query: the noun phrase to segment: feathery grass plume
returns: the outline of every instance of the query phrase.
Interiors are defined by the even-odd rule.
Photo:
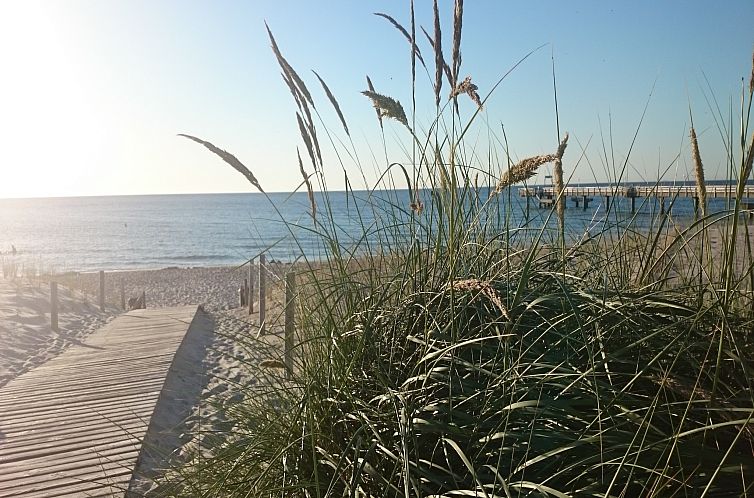
[[[281,77],[288,87],[290,92],[293,97],[296,104],[299,109],[308,108],[307,103],[303,100],[304,98],[295,86],[293,82],[287,75],[285,72],[280,72]]]
[[[329,88],[324,81],[316,71],[312,70],[312,71],[318,79],[322,86],[327,96],[335,110],[342,124],[347,135],[350,136],[350,135],[346,121],[339,105],[335,97],[332,93]]]
[[[447,63],[442,55],[442,52],[439,53],[442,59],[442,70],[446,77],[448,83],[452,88],[452,77],[451,70]],[[434,51],[435,49],[435,42],[426,30],[421,26],[422,31],[427,39]]]
[[[300,172],[306,185],[311,208],[311,215],[314,220],[316,220],[316,204],[313,191],[312,185],[309,178],[309,175],[305,172],[300,154],[298,147],[297,148],[297,154]]]
[[[314,106],[313,100],[309,91],[303,81],[288,62],[283,56],[279,48],[269,27],[265,20],[265,26],[271,42],[271,46],[279,64],[285,73],[294,81],[296,86],[310,105]]]
[[[534,176],[540,166],[546,163],[551,162],[556,160],[556,156],[552,154],[540,155],[527,158],[520,161],[511,167],[502,175],[497,184],[495,190],[490,194],[493,196],[502,192],[505,188],[528,179]]]
[[[562,158],[567,145],[569,135],[567,132],[560,143],[555,156],[553,172],[553,177],[554,195],[556,196],[557,202],[556,208],[558,217],[560,221],[562,230],[564,222],[565,199],[563,196],[564,187],[562,163]]]
[[[408,125],[407,118],[404,110],[399,101],[387,96],[382,95],[373,91],[362,91],[361,93],[371,99],[375,108],[382,117],[387,117],[392,118],[400,122],[405,126],[410,129]]]
[[[375,109],[381,129],[383,129],[383,124],[382,115],[380,111],[380,109],[375,106]],[[371,80],[369,76],[367,74],[366,78],[368,86],[369,91],[371,92],[375,92],[375,90]]]
[[[434,42],[432,45],[435,52],[435,62],[436,66],[435,77],[435,91],[436,105],[439,107],[442,84],[442,76],[444,64],[444,60],[442,52],[442,42],[440,18],[437,0],[434,0],[433,4],[434,26]]]
[[[705,181],[704,171],[698,145],[697,136],[694,127],[692,123],[690,134],[690,138],[692,150],[692,161],[693,161],[697,193],[701,207],[703,218],[707,213],[707,195]]]
[[[470,97],[472,101],[478,105],[479,109],[481,109],[482,105],[480,97],[478,93],[477,94],[478,87],[471,82],[471,76],[467,76],[464,81],[459,84],[452,90],[449,98],[452,98],[465,92]]]
[[[382,17],[391,23],[396,29],[402,33],[412,47],[415,55],[425,67],[426,67],[419,49],[412,37],[405,28],[394,19],[394,18],[387,14],[375,12],[374,15]]]
[[[462,29],[463,7],[463,0],[455,0],[454,19],[454,27],[452,51],[452,87],[457,86],[458,78],[461,62],[460,48]]]
[[[498,308],[506,319],[511,320],[508,310],[502,302],[498,293],[490,283],[472,278],[470,279],[456,280],[449,285],[448,287],[458,291],[467,292],[475,292],[485,296]]]
[[[311,138],[303,121],[300,114],[297,111],[296,115],[298,124],[302,138],[303,139],[310,157],[314,170],[317,171],[317,163],[313,147]]]
[[[424,204],[418,199],[410,203],[410,207],[412,211],[416,213],[416,214],[420,216],[424,209]]]
[[[247,167],[240,162],[235,156],[228,152],[217,147],[211,143],[190,135],[184,134],[177,134],[181,136],[203,145],[212,152],[217,155],[239,172],[255,187],[261,192],[264,193],[263,189],[255,177]]]

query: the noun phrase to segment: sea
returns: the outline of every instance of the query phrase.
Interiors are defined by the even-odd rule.
[[[407,190],[316,193],[317,225],[313,223],[308,193],[189,194],[13,199],[0,199],[0,259],[13,260],[38,271],[75,272],[239,265],[263,252],[271,259],[289,262],[304,257],[313,260],[327,258],[333,251],[333,240],[344,250],[375,248],[385,241],[408,240],[418,234],[409,228],[411,198]],[[528,205],[514,187],[511,195],[487,212],[488,221],[534,233],[543,227],[554,228],[555,218],[549,209],[539,209],[532,199]],[[605,199],[595,198],[587,209],[576,208],[571,198],[567,200],[566,231],[571,240],[606,227]],[[659,206],[655,199],[637,199],[638,213],[631,215],[629,200],[623,198],[612,208],[610,224],[630,219],[632,228],[647,229],[657,218]],[[682,221],[693,220],[693,200],[678,198],[672,208],[673,219]],[[710,199],[710,212],[726,209],[725,199]],[[425,215],[432,196],[428,191],[421,191],[420,196],[425,204]],[[486,200],[487,193],[483,192],[477,202]],[[329,234],[324,238],[318,234],[323,230]]]

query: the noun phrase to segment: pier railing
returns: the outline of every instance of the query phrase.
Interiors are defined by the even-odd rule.
[[[581,197],[585,196],[600,197],[624,197],[628,198],[641,197],[653,197],[662,198],[673,197],[696,198],[698,194],[695,186],[569,186],[564,189],[564,197]],[[707,198],[732,198],[736,196],[737,190],[737,185],[717,185],[706,187]],[[518,189],[519,197],[541,197],[551,198],[554,194],[554,187],[523,187]],[[742,194],[744,198],[754,198],[754,185],[746,185]]]

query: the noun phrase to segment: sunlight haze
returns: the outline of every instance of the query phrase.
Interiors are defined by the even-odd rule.
[[[0,5],[0,55],[6,68],[0,82],[0,197],[25,197],[195,192],[248,192],[244,179],[200,147],[176,136],[179,132],[199,136],[237,155],[270,191],[290,191],[299,184],[295,147],[301,147],[292,99],[280,77],[264,27],[267,20],[287,58],[307,82],[319,104],[321,117],[336,135],[342,130],[310,68],[318,71],[336,95],[350,124],[361,159],[379,157],[382,144],[374,139],[377,125],[369,101],[360,95],[368,73],[381,93],[392,95],[409,107],[410,63],[406,42],[392,26],[372,12],[384,11],[406,24],[409,10],[401,3],[365,2],[177,2],[71,0],[66,2],[1,0]],[[587,152],[571,181],[606,180],[601,141],[612,125],[616,161],[624,159],[647,99],[650,105],[630,159],[629,180],[653,180],[665,168],[669,178],[686,179],[688,162],[672,160],[688,148],[688,105],[691,100],[701,144],[720,142],[710,108],[717,104],[725,109],[739,101],[740,82],[749,68],[752,43],[748,20],[754,19],[754,3],[743,1],[718,3],[693,2],[579,3],[566,6],[547,2],[472,2],[466,6],[462,75],[472,75],[482,94],[527,52],[546,43],[505,80],[488,102],[481,117],[496,135],[504,123],[513,159],[549,150],[556,138],[550,55],[555,57],[561,129],[568,130]],[[429,72],[418,71],[417,123],[425,128],[434,110]],[[387,148],[400,155],[409,138],[392,124],[386,128]],[[431,28],[431,2],[417,2],[417,24]],[[723,157],[704,157],[712,178],[722,176]],[[363,163],[368,183],[374,181],[384,165]],[[326,163],[337,178],[343,177],[336,157],[325,150]],[[444,29],[450,31],[452,4],[441,1]],[[431,53],[423,36],[419,48]],[[351,162],[352,177],[361,177]]]

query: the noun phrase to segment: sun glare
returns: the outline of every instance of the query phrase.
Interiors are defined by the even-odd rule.
[[[4,116],[0,120],[0,135],[5,144],[0,151],[0,162],[4,181],[0,183],[0,197],[19,197],[33,195],[63,195],[76,192],[86,180],[79,167],[92,152],[91,145],[99,142],[88,139],[98,131],[91,105],[93,95],[87,95],[85,70],[77,66],[77,47],[71,33],[62,31],[55,17],[66,14],[56,4],[19,1],[0,3],[0,50],[4,66],[11,69],[0,81],[0,107]]]

